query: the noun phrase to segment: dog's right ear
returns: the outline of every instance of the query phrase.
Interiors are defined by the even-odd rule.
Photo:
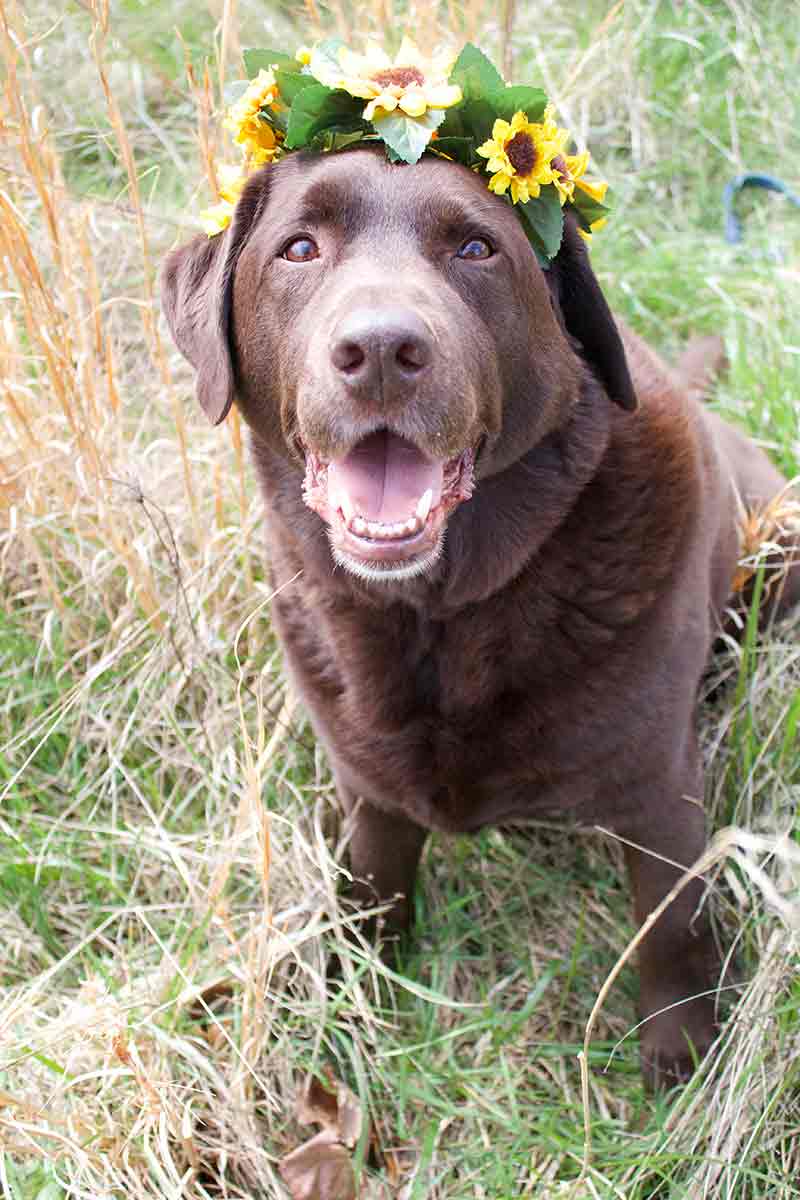
[[[617,326],[592,269],[585,242],[579,234],[575,214],[567,210],[565,214],[562,243],[545,276],[556,312],[560,313],[567,332],[577,340],[587,361],[605,387],[609,397],[621,407],[629,411],[635,410],[638,403],[626,360],[624,348]]]
[[[224,233],[210,238],[202,235],[168,254],[161,276],[161,292],[163,308],[175,343],[197,372],[197,396],[208,418],[215,425],[221,423],[228,414],[235,395],[235,370],[231,341],[231,321],[233,280],[238,257],[266,203],[269,184],[269,170],[261,170],[247,182],[237,205],[232,222]]]

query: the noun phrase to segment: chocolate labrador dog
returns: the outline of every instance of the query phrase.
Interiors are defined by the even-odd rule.
[[[401,166],[364,147],[332,155],[297,153],[251,177],[225,235],[198,238],[169,255],[163,275],[164,306],[177,345],[196,369],[199,400],[211,421],[221,422],[235,399],[251,431],[253,456],[266,503],[274,620],[291,674],[329,756],[341,804],[352,822],[351,863],[359,898],[391,900],[390,926],[406,928],[417,865],[428,830],[462,831],[554,815],[612,827],[624,838],[638,921],[643,921],[704,849],[703,777],[693,719],[698,683],[728,602],[739,553],[739,508],[773,499],[785,483],[761,452],[699,405],[690,393],[702,374],[691,354],[682,378],[612,318],[571,219],[551,268],[542,271],[513,211],[468,170],[437,158]],[[651,1086],[685,1077],[714,1037],[715,953],[697,882],[683,891],[643,940],[640,959],[643,1069]],[[800,597],[800,568],[783,571],[780,611]]]

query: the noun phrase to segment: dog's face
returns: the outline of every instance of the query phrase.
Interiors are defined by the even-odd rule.
[[[234,398],[257,436],[294,463],[305,501],[327,523],[333,556],[346,568],[367,579],[397,579],[422,572],[439,556],[448,517],[485,478],[504,470],[565,420],[578,392],[583,368],[566,335],[576,335],[611,395],[628,408],[634,401],[618,336],[574,229],[569,225],[563,249],[546,275],[540,268],[512,207],[488,192],[483,179],[455,164],[429,158],[414,166],[389,164],[379,150],[361,149],[330,156],[295,155],[256,174],[246,187],[229,231],[210,242],[199,240],[171,254],[164,273],[165,308],[177,343],[197,369],[199,397],[212,421],[222,420]]]

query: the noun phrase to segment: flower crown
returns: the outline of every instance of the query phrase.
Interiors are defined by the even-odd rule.
[[[380,48],[371,44],[364,54],[353,53],[340,39],[324,40],[310,49],[302,48],[294,55],[257,48],[243,53],[249,80],[232,84],[226,96],[231,103],[223,123],[242,150],[241,164],[215,166],[220,202],[200,215],[210,237],[225,229],[250,171],[300,149],[331,153],[361,143],[382,142],[390,162],[416,163],[427,152],[489,174],[488,189],[513,204],[540,262],[546,266],[557,252],[562,238],[564,205],[574,209],[580,230],[587,238],[606,221],[606,183],[585,178],[589,152],[567,153],[570,133],[555,123],[553,107],[539,87],[507,85],[490,61],[475,45],[466,44],[457,57],[448,52],[425,57],[407,37],[393,60]]]

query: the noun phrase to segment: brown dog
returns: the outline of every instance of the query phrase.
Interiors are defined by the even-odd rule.
[[[737,505],[768,502],[785,484],[760,451],[702,409],[689,393],[701,383],[703,366],[690,355],[681,381],[635,335],[618,331],[570,220],[550,270],[541,271],[514,212],[468,170],[439,160],[390,166],[379,152],[363,149],[321,157],[298,153],[252,177],[224,236],[197,239],[169,256],[162,280],[166,313],[177,344],[197,370],[199,399],[212,422],[222,421],[234,398],[252,432],[253,454],[268,510],[268,548],[275,586],[300,576],[275,598],[273,610],[289,668],[330,758],[341,803],[354,822],[349,852],[361,899],[395,898],[391,924],[406,927],[415,873],[427,829],[462,831],[556,814],[612,826],[625,838],[638,921],[644,920],[704,848],[703,781],[693,720],[698,682],[729,596],[738,556]],[[689,886],[652,928],[641,951],[642,1060],[649,1083],[684,1077],[714,1036],[715,955],[707,922],[695,912],[703,888]],[[782,609],[800,597],[797,566],[782,580]]]

